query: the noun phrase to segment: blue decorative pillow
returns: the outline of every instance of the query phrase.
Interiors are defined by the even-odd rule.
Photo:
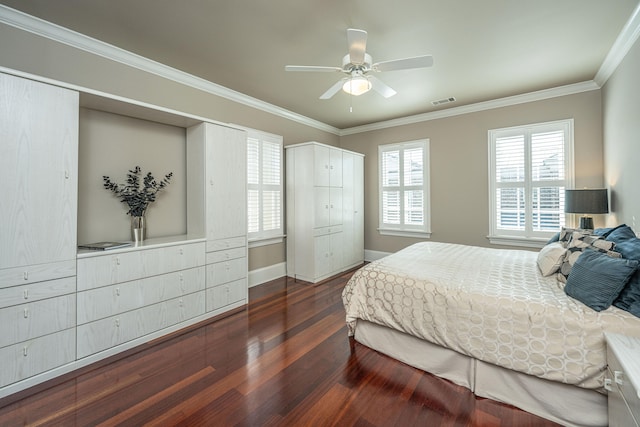
[[[629,281],[613,304],[616,307],[626,311],[640,318],[640,270],[635,272]]]
[[[611,233],[619,228],[624,227],[626,227],[626,224],[621,224],[617,226],[609,228],[598,228],[593,231],[593,234],[601,236],[604,238],[608,237]]]
[[[635,239],[636,237],[635,233],[630,227],[623,224],[622,226],[618,227],[610,232],[608,236],[606,236],[606,240],[612,241],[617,243],[631,239]]]
[[[572,268],[564,289],[566,294],[580,301],[596,311],[607,309],[615,300],[638,267],[639,261],[620,258],[613,258],[605,253],[590,249],[586,249],[576,261]]]

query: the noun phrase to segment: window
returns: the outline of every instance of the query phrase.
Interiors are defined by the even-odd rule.
[[[380,178],[379,187],[380,219],[379,228],[380,234],[414,237],[430,237],[430,215],[429,172],[429,140],[419,140],[395,144],[383,145],[379,146],[379,174]]]
[[[537,124],[489,131],[490,191],[490,239],[492,243],[529,246],[535,246],[534,241],[543,242],[565,225],[564,200],[564,188],[573,188],[573,119],[554,122]]]
[[[283,201],[282,158],[283,144],[282,137],[248,129],[247,148],[247,198],[248,236],[251,246],[256,246],[274,243],[281,240],[284,234],[283,229]]]

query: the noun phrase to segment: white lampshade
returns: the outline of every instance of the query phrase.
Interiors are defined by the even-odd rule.
[[[367,92],[371,89],[371,84],[369,80],[362,76],[356,76],[349,79],[344,83],[343,88],[345,92],[355,96],[358,96]]]

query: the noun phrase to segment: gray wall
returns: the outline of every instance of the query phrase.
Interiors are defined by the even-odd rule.
[[[636,41],[629,52],[614,73],[603,87],[603,117],[605,172],[605,181],[611,192],[611,214],[608,220],[610,225],[625,223],[632,227],[636,232],[640,231],[640,85],[640,41]]]
[[[600,90],[407,125],[342,137],[238,103],[42,37],[4,25],[0,25],[1,66],[108,93],[224,122],[233,123],[284,136],[285,145],[314,140],[365,154],[365,249],[391,253],[412,243],[415,239],[381,236],[376,231],[378,220],[377,191],[377,145],[428,137],[431,142],[432,240],[487,246],[488,220],[487,133],[489,129],[567,118],[575,118],[575,144],[576,186],[581,187],[597,187],[604,184],[602,104]],[[628,58],[605,88],[607,182],[615,191],[617,215],[626,219],[640,214],[631,186],[638,174],[632,167],[637,159],[633,138],[637,138],[638,116],[638,86],[633,76],[638,74],[638,49],[636,45],[632,58]],[[165,155],[174,157],[174,163],[165,164],[161,158],[149,166],[154,173],[161,174],[169,166],[178,174],[171,190],[176,193],[183,191],[183,171],[178,167],[183,155],[175,151],[182,129],[168,131],[174,139]],[[285,262],[284,243],[252,249],[249,255],[250,270]],[[81,199],[79,232],[83,239],[91,240],[99,230],[88,224],[93,211],[90,202]],[[175,230],[184,228],[183,211],[175,211]],[[118,174],[113,168],[115,158],[105,163],[106,173]],[[103,134],[104,144],[118,144],[113,138]],[[96,158],[90,166],[83,166],[83,170],[95,170]],[[121,167],[128,168],[135,159],[127,160]],[[624,179],[615,175],[622,168],[625,172]],[[88,148],[92,143],[81,142],[81,150]],[[104,152],[104,147],[93,146],[94,152]],[[94,191],[105,196],[105,191],[94,186]],[[146,130],[149,137],[154,131],[152,127]],[[168,201],[159,199],[158,207]],[[184,195],[174,194],[180,201]],[[166,219],[157,219],[158,223],[165,223]],[[84,111],[84,119],[91,115]]]
[[[232,123],[265,131],[283,136],[285,145],[314,140],[335,146],[339,145],[339,136],[220,97],[99,56],[0,23],[0,66],[83,87],[227,123]],[[285,248],[284,243],[252,249],[249,253],[249,270],[285,262]],[[87,225],[92,218],[79,218],[81,238],[87,240],[101,236],[104,230],[101,225]],[[170,234],[174,231],[166,220],[148,217],[150,233],[158,235]],[[157,158],[152,165],[154,173],[161,174],[167,166],[177,170],[185,166],[178,165],[185,154],[179,154],[168,164]],[[114,156],[119,151],[117,138],[102,134],[101,139],[112,147]],[[175,194],[184,191],[184,177],[177,177],[170,191]],[[132,163],[142,163],[143,157],[127,158],[123,156],[122,171],[126,170]],[[176,228],[185,228],[184,212],[176,212]],[[79,214],[90,216],[92,211],[85,197]],[[117,218],[112,225],[119,228],[123,219],[116,206],[113,213]],[[114,158],[109,152],[107,173],[118,174],[112,167]],[[104,148],[90,142],[80,141],[81,147],[92,146],[91,150]],[[102,161],[98,156],[89,168],[83,168],[82,172],[95,169],[95,162]],[[158,210],[164,201],[166,209],[167,200],[158,199]],[[144,137],[139,147],[146,146]],[[187,196],[176,194],[176,198],[181,199]],[[166,156],[174,156],[174,152],[166,152]],[[150,212],[152,216],[162,215],[157,212]],[[162,224],[162,231],[153,228]],[[85,157],[93,157],[85,151]],[[92,182],[94,191],[98,190]]]
[[[600,89],[588,92],[500,108],[342,137],[341,147],[365,154],[365,249],[392,253],[419,240],[411,238],[383,236],[378,233],[378,145],[424,138],[430,138],[432,240],[492,247],[486,237],[489,233],[488,180],[488,130],[493,129],[570,118],[574,118],[574,130],[576,187],[601,187],[603,183],[601,104]]]

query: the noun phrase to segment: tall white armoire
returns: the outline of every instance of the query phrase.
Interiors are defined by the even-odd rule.
[[[286,146],[286,205],[287,241],[287,275],[299,280],[315,283],[364,263],[364,208],[363,174],[364,155],[315,142]]]
[[[78,92],[72,91],[22,78],[0,73],[0,180],[2,187],[0,206],[0,316],[1,331],[0,336],[0,388],[74,361],[76,356],[76,247],[78,132]]]

